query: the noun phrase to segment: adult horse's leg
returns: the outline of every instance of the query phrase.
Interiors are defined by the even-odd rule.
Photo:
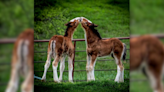
[[[60,82],[58,78],[57,70],[58,64],[60,57],[59,55],[56,55],[54,61],[52,63],[53,72],[53,76],[54,82]]]
[[[41,80],[44,81],[46,80],[46,74],[51,62],[51,52],[49,52],[47,56],[47,58],[46,62],[44,66],[44,73]]]
[[[87,80],[88,82],[91,78],[91,76],[89,71],[89,67],[91,60],[91,56],[89,55],[87,55],[87,62],[86,66],[87,76]]]
[[[72,52],[72,54],[68,56],[68,62],[69,74],[68,73],[69,78],[69,82],[73,82],[72,74],[73,68],[73,61],[72,63],[74,55]]]
[[[117,52],[118,53],[114,53],[113,55],[115,59],[117,66],[117,74],[115,80],[115,82],[119,82],[117,83],[122,82],[124,82],[124,69],[123,65],[121,61],[121,54]]]
[[[94,69],[96,61],[97,55],[92,54],[91,58],[92,56],[90,66],[89,68],[90,74],[90,80],[95,80],[94,71]]]
[[[59,79],[60,83],[62,80],[63,70],[64,72],[65,66],[65,57],[67,56],[63,56],[61,57],[60,66],[60,74]]]

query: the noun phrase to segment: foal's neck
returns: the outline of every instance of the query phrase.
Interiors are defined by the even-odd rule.
[[[73,39],[73,35],[75,28],[70,27],[66,27],[68,28],[66,29],[64,37],[69,37],[67,38]]]
[[[93,31],[87,30],[89,31],[85,31],[85,35],[86,35],[87,42],[94,42],[98,40],[100,40],[100,39],[97,35],[92,32]]]

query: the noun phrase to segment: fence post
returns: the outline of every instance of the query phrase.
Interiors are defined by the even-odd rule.
[[[76,45],[76,41],[74,41],[74,56],[73,60],[72,64],[73,62],[73,66],[72,77],[74,81],[74,67],[75,55]]]

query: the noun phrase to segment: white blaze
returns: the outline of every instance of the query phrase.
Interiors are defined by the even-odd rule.
[[[77,17],[69,21],[72,22],[75,20],[78,20],[79,22],[80,18],[81,17]]]
[[[81,20],[86,19],[89,23],[93,23],[91,21],[84,17],[81,17]]]

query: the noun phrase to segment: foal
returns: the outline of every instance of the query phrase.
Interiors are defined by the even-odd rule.
[[[123,65],[121,61],[122,57],[124,60],[126,56],[126,45],[120,41],[120,40],[116,38],[112,38],[104,40],[103,41],[100,35],[96,29],[94,28],[98,26],[92,23],[92,22],[87,19],[83,17],[81,17],[81,22],[83,30],[84,28],[85,34],[86,43],[87,51],[87,62],[86,66],[87,74],[87,79],[88,81],[93,80],[95,80],[94,73],[94,69],[96,61],[97,56],[98,57],[107,56],[109,56],[111,53],[113,57],[114,56],[117,66],[117,75],[115,79],[116,82],[124,82],[124,69]]]
[[[33,90],[33,78],[34,74],[33,70],[34,72],[33,65],[33,61],[34,45],[33,47],[34,43],[34,31],[32,29],[28,29],[26,30],[20,34],[15,43],[14,46],[13,52],[11,66],[12,64],[11,71],[11,77],[9,83],[7,87],[6,92],[17,92],[19,79],[20,77],[21,74],[25,79],[22,84],[21,87],[21,91],[24,92],[32,92]]]
[[[65,35],[63,36],[59,35],[55,35],[51,38],[49,42],[47,56],[47,60],[44,67],[44,73],[42,77],[42,80],[46,80],[46,74],[51,62],[51,58],[54,58],[54,61],[52,62],[53,72],[53,77],[55,82],[60,82],[62,81],[62,77],[65,66],[65,58],[67,54],[68,56],[69,61],[68,59],[69,76],[69,81],[72,82],[73,82],[72,77],[72,73],[73,67],[72,62],[74,55],[74,47],[72,43],[72,40],[73,34],[77,26],[78,26],[80,17],[78,17],[71,20],[71,21],[64,25],[68,26],[67,27],[65,33]],[[61,60],[60,65],[60,76],[58,80],[58,78],[57,69],[59,60]]]
[[[130,70],[134,70],[138,68],[142,68],[143,69],[143,73],[150,79],[150,82],[154,91],[157,92],[162,92],[164,91],[162,85],[162,79],[164,60],[164,48],[162,42],[160,42],[158,38],[149,35],[145,35],[143,36],[132,38],[130,40]]]

